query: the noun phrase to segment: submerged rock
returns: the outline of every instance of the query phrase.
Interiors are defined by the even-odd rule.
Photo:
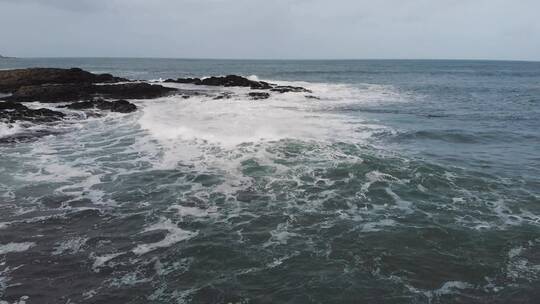
[[[214,100],[229,99],[233,97],[235,95],[231,92],[225,92],[221,93],[213,98]]]
[[[49,103],[76,101],[101,97],[115,99],[151,99],[169,95],[178,89],[164,87],[160,85],[153,85],[145,83],[127,83],[125,84],[95,85],[96,84],[68,84],[50,85],[28,86],[23,87],[16,91],[10,96],[4,97],[5,100],[17,102],[22,102],[37,101]]]
[[[28,121],[38,123],[42,123],[58,121],[66,115],[60,112],[42,108],[38,109],[31,109],[23,105],[18,103],[6,102],[0,102],[0,121],[9,123],[13,123],[19,121]]]
[[[247,95],[253,100],[255,100],[268,99],[270,96],[270,94],[266,92],[252,92]]]
[[[94,83],[106,83],[123,82],[128,80],[123,78],[115,77],[110,74],[94,74],[78,68],[67,69],[49,68],[30,68],[28,69],[24,69],[6,70],[0,71],[0,92],[6,92],[10,93],[15,91],[24,86],[32,86],[48,84],[71,84]]]
[[[104,110],[108,110],[112,112],[127,113],[133,112],[137,110],[137,106],[125,100],[121,100],[107,101],[103,99],[97,99],[93,100],[75,103],[62,107],[75,110],[94,109]]]
[[[312,91],[302,87],[286,86],[276,86],[272,88],[269,90],[273,92],[284,93],[292,92],[299,93],[312,93]]]

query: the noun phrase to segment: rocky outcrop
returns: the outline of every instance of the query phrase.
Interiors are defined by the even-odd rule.
[[[298,93],[312,93],[312,91],[302,87],[288,86],[281,86],[262,81],[256,81],[243,77],[235,75],[230,75],[222,77],[196,78],[188,78],[168,79],[164,82],[175,83],[202,85],[213,86],[236,87],[248,87],[252,89],[263,90],[268,90],[279,93],[287,93],[291,92]]]
[[[222,77],[212,77],[200,79],[201,78],[179,78],[175,80],[171,79],[168,79],[164,82],[185,83],[199,85],[215,86],[234,87],[249,87],[252,89],[270,89],[272,86],[268,83],[261,81],[254,81],[241,76],[233,75],[229,75]]]
[[[7,123],[9,128],[16,122],[24,122],[22,126],[29,126],[28,122],[32,123],[52,123],[63,119],[68,115],[72,118],[84,118],[90,116],[100,116],[99,111],[108,111],[126,113],[136,111],[137,106],[123,99],[150,99],[180,93],[187,97],[196,94],[196,92],[180,92],[176,89],[140,82],[134,82],[107,74],[95,74],[79,69],[32,68],[0,71],[0,122]],[[9,143],[30,140],[52,134],[54,128],[24,128],[11,135],[0,137],[0,143]],[[33,109],[26,106],[20,102],[34,102],[53,103],[76,102],[62,107],[75,110],[91,110],[86,113],[61,112],[43,108]]]
[[[115,77],[109,74],[94,74],[78,68],[67,69],[47,68],[31,68],[25,69],[6,70],[0,71],[0,92],[12,93],[24,86],[32,86],[48,84],[83,84],[106,83],[125,82],[129,80],[123,78]]]
[[[247,95],[253,100],[257,100],[268,99],[270,96],[270,94],[266,92],[251,92]]]
[[[175,83],[192,84],[201,85],[202,83],[201,79],[199,78],[180,78],[176,79],[168,79],[163,82],[170,83]]]
[[[160,85],[153,85],[145,83],[128,83],[120,84],[100,85],[83,83],[83,84],[72,84],[54,84],[27,86],[22,87],[16,91],[10,96],[4,97],[5,100],[15,102],[21,102],[38,101],[47,103],[66,102],[85,100],[92,99],[96,97],[115,99],[151,99],[169,95],[178,89],[164,87]]]
[[[252,89],[271,89],[271,84],[261,81],[255,81],[239,76],[233,75],[229,75],[224,77],[212,77],[206,78],[201,80],[201,85],[215,86],[234,87],[249,87]]]
[[[60,112],[42,108],[38,109],[31,109],[19,103],[5,102],[0,102],[0,121],[7,123],[13,123],[19,121],[28,121],[38,123],[44,123],[57,121],[63,118],[66,115]]]
[[[125,100],[121,100],[107,101],[103,99],[96,99],[92,100],[74,103],[66,106],[62,106],[62,108],[66,108],[74,110],[81,110],[92,109],[107,110],[112,112],[127,113],[133,112],[137,110],[137,106]]]
[[[276,86],[270,89],[270,91],[274,92],[283,93],[287,93],[291,92],[298,93],[312,93],[312,91],[302,87],[286,86]]]
[[[220,87],[242,87],[257,91],[252,91],[239,93],[231,89],[227,91],[207,88],[198,89],[190,88],[177,89],[144,82],[134,82],[107,74],[94,74],[78,68],[68,69],[46,68],[31,68],[0,71],[0,122],[11,124],[19,121],[35,123],[49,123],[58,121],[69,115],[70,118],[83,118],[91,116],[101,116],[100,111],[107,111],[123,113],[129,113],[137,110],[137,106],[125,99],[150,99],[168,96],[174,94],[184,98],[199,96],[217,99],[241,98],[242,99],[261,100],[270,98],[271,94],[286,93],[301,93],[308,98],[317,98],[307,94],[312,92],[304,87],[282,86],[262,81],[258,81],[235,75],[230,75],[221,77],[168,79],[164,82]],[[33,109],[21,104],[21,102],[64,103],[72,103],[59,107],[83,112],[65,111],[61,112],[43,108]],[[22,138],[29,139],[50,134],[46,132],[34,132],[34,128],[28,128],[28,132],[18,133],[7,141],[18,141]],[[6,137],[0,138],[0,142],[6,142]]]
[[[178,91],[178,90],[174,88],[170,88],[159,85],[144,83],[129,83],[125,84],[103,85],[95,85],[95,94],[104,96],[109,98],[118,99],[150,99],[162,97],[171,95]]]

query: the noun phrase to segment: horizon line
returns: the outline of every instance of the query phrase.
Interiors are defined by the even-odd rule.
[[[146,57],[136,56],[128,56],[124,57],[120,56],[22,56],[18,57],[12,56],[4,56],[0,59],[159,59],[182,60],[209,60],[240,61],[480,61],[503,62],[540,62],[540,59],[494,59],[462,58],[225,58],[203,57],[160,57],[150,56]]]

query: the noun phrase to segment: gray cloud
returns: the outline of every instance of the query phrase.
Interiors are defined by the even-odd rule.
[[[22,56],[125,56],[170,57],[255,58],[452,58],[527,59],[540,60],[540,19],[536,16],[540,8],[540,2],[533,0],[512,1],[508,0],[381,0],[377,1],[355,0],[276,0],[272,1],[254,0],[75,0],[0,0],[0,53]]]

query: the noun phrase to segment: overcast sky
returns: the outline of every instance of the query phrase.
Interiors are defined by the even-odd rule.
[[[166,57],[189,58],[295,58],[310,59],[397,58],[500,59],[540,60],[540,0],[215,0],[0,0],[0,54],[25,57],[60,57],[64,56],[85,57]]]

